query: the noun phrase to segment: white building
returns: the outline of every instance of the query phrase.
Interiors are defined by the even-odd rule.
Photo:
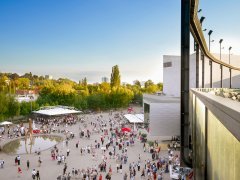
[[[181,58],[180,56],[164,55],[163,58],[163,93],[168,96],[180,97],[180,74],[181,68],[180,70],[181,62]],[[195,70],[196,64],[196,59],[195,54],[192,54],[190,57],[190,80],[189,85],[191,88],[196,86],[195,82],[196,76]]]
[[[107,82],[108,83],[109,82],[109,78],[105,77],[102,77],[102,82]]]
[[[145,120],[149,122],[149,129],[150,136],[159,136],[159,139],[168,139],[172,136],[180,135],[180,74],[181,58],[180,56],[164,55],[163,58],[163,90],[164,96],[150,95],[146,94],[143,96],[143,100],[144,112]],[[190,70],[189,88],[196,88],[196,54],[192,54],[190,57]],[[213,63],[213,87],[218,88],[220,87],[220,68],[219,64]],[[209,60],[205,58],[205,68],[204,87],[210,87],[210,71]],[[240,72],[236,71],[232,71],[232,88],[240,88]],[[229,86],[229,69],[223,67],[223,87],[228,88]],[[240,56],[235,55],[231,55],[231,64],[235,66],[240,66]],[[199,57],[199,85],[201,88],[202,82],[202,61]],[[229,57],[230,56],[222,54],[222,60],[228,63]],[[220,55],[216,54],[214,55],[217,57]]]
[[[45,79],[52,80],[53,78],[53,76],[49,75],[45,75]]]

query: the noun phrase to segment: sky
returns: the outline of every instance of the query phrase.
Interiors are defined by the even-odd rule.
[[[162,68],[162,61],[163,55],[180,55],[180,20],[181,0],[20,0],[0,0],[0,72],[9,72],[23,74],[27,72],[31,72],[38,75],[51,75],[55,78],[63,77],[77,81],[87,77],[89,83],[100,82],[102,77],[106,76],[110,78],[112,65],[119,65],[121,76],[121,81],[131,83],[135,80],[145,81],[150,79],[157,83],[163,81]],[[203,27],[208,29],[212,28],[213,32],[212,37],[215,41],[211,46],[212,51],[219,51],[219,46],[218,39],[223,38],[223,46],[233,46],[232,52],[235,54],[240,54],[240,27],[239,25],[240,13],[232,13],[237,11],[240,6],[240,2],[233,0],[228,1],[206,0],[200,0],[200,7],[203,11],[198,14],[206,17]]]

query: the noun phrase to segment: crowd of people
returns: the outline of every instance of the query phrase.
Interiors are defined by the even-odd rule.
[[[97,114],[80,118],[74,115],[56,118],[50,118],[36,117],[34,120],[36,124],[40,129],[44,129],[49,133],[59,133],[65,136],[63,147],[59,144],[50,149],[50,157],[52,161],[56,161],[56,165],[62,168],[62,174],[56,174],[57,180],[81,179],[86,180],[93,180],[112,179],[113,172],[118,174],[125,180],[129,179],[131,180],[138,179],[138,177],[149,180],[162,180],[164,173],[169,173],[169,164],[179,164],[179,157],[175,150],[169,148],[169,157],[160,157],[161,148],[156,140],[153,146],[148,146],[146,142],[142,144],[142,153],[149,154],[150,159],[143,158],[143,154],[138,154],[138,159],[134,161],[129,161],[129,150],[134,147],[137,141],[140,142],[140,135],[137,131],[125,132],[121,128],[128,127],[133,130],[133,126],[126,121],[123,117],[123,112],[117,113],[110,112],[107,118]],[[94,166],[85,168],[77,167],[72,167],[71,163],[66,161],[69,156],[71,156],[70,152],[70,148],[75,148],[79,151],[79,156],[88,156],[90,160],[94,161]],[[15,159],[15,163],[18,168],[18,173],[21,174],[21,158],[18,154]],[[32,171],[32,179],[40,179],[40,172],[35,167]],[[79,126],[77,127],[78,132],[70,132],[68,127],[73,125]],[[42,161],[40,155],[38,163],[40,168]],[[83,139],[89,143],[85,144],[81,143]],[[69,142],[71,142],[75,147],[69,147]],[[30,168],[29,161],[26,167]],[[79,136],[75,136],[75,134],[79,134]]]

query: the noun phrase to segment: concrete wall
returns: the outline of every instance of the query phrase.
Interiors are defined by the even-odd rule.
[[[171,96],[180,97],[180,73],[181,61],[180,56],[164,55],[163,58],[163,63],[171,62],[172,66],[170,67],[164,67],[163,65],[163,91],[167,96]],[[189,87],[192,88],[196,87],[196,82],[195,84],[196,78],[196,59],[195,54],[194,54],[190,56],[190,72]]]
[[[240,165],[240,140],[239,131],[240,119],[239,121],[240,113],[240,107],[239,102],[233,101],[227,98],[224,98],[207,93],[198,92],[194,90],[195,91],[191,91],[192,95],[192,102],[190,103],[192,111],[190,111],[193,118],[191,124],[193,131],[192,137],[193,141],[193,163],[195,175],[195,179],[227,179],[236,180],[240,179],[240,173],[239,169]]]
[[[153,136],[161,136],[161,138],[162,140],[167,139],[171,139],[171,137],[176,135],[180,135],[180,104],[178,103],[151,103],[150,108],[150,112],[149,116],[150,122],[150,135]]]

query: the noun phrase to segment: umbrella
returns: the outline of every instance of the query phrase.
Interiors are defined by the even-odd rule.
[[[131,128],[125,127],[123,129],[122,127],[122,132],[131,132]]]
[[[14,123],[7,121],[3,121],[5,122],[0,123],[0,125],[10,125]]]

